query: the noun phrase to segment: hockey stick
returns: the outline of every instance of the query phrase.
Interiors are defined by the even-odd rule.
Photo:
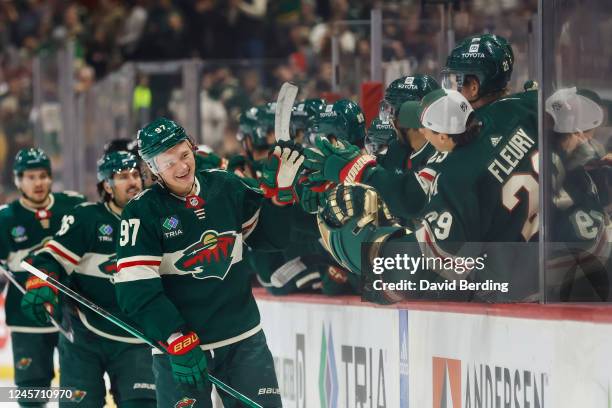
[[[49,318],[52,325],[59,330],[59,331],[69,342],[74,343],[74,334],[72,330],[67,330],[62,327],[50,314]],[[19,283],[14,275],[11,271],[0,266],[0,273],[4,274],[7,278],[23,295],[26,291]]]
[[[275,135],[276,141],[290,141],[290,134],[289,129],[292,109],[298,92],[298,87],[290,82],[285,82],[281,87],[277,99],[275,110]]]
[[[92,302],[66,286],[52,277],[46,274],[24,261],[20,264],[24,269],[55,287],[63,293],[105,318],[134,336],[142,340],[154,348],[167,355],[166,350],[139,330],[119,319],[101,307]],[[207,377],[215,386],[241,402],[246,404],[252,408],[263,408],[262,406],[218,379],[207,372]]]

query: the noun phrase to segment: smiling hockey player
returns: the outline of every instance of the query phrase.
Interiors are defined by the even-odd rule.
[[[206,380],[207,368],[220,379],[266,407],[280,407],[281,403],[272,357],[260,325],[259,312],[251,291],[251,282],[242,258],[245,241],[255,248],[283,249],[291,228],[290,205],[296,201],[293,187],[303,159],[299,151],[277,144],[263,168],[262,184],[269,199],[264,199],[262,191],[248,186],[237,176],[222,170],[196,171],[191,141],[182,127],[169,119],[159,118],[138,132],[139,153],[159,179],[158,183],[131,201],[123,212],[118,250],[118,272],[115,278],[118,301],[123,311],[151,337],[158,340],[167,350],[168,354],[153,356],[153,366],[159,407],[172,407],[184,398],[195,399],[193,407],[211,407],[211,384]],[[233,406],[233,401],[225,399],[224,406]]]
[[[97,203],[86,203],[78,206],[62,219],[62,227],[31,262],[36,267],[63,280],[70,280],[70,286],[85,297],[115,314],[120,315],[111,278],[116,274],[116,242],[119,236],[120,215],[127,202],[142,191],[142,181],[136,156],[124,151],[115,151],[104,155],[98,162],[98,189],[104,201]],[[82,392],[83,397],[78,406],[91,407],[100,407],[104,405],[106,394],[104,372],[108,373],[114,400],[120,408],[141,408],[155,407],[155,400],[150,347],[86,308],[76,307],[71,318],[75,336],[73,344],[62,337],[59,343],[61,376],[60,387],[73,388]],[[22,310],[35,321],[46,322],[48,305],[57,310],[57,291],[32,275],[28,280],[28,290],[22,300]],[[71,406],[73,402],[63,403]]]

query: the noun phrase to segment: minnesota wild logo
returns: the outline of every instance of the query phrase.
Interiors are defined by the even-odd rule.
[[[16,368],[19,370],[24,370],[28,368],[31,364],[32,360],[32,358],[22,357],[16,364]]]
[[[185,397],[184,397],[175,404],[174,408],[191,408],[195,405],[196,401],[196,399]]]
[[[117,273],[119,271],[117,270],[116,255],[114,254],[110,256],[109,256],[105,261],[98,265],[98,269],[103,273],[107,275],[113,275]]]
[[[87,393],[86,391],[80,390],[76,390],[74,391],[73,392],[71,398],[70,396],[70,401],[79,403],[80,402],[84,399]]]
[[[234,256],[233,252],[236,241],[236,233],[231,231],[227,232],[219,233],[213,230],[207,230],[202,235],[199,241],[193,244],[184,251],[182,256],[174,265],[177,269],[192,273],[195,278],[202,279],[213,277],[224,279],[225,276],[234,260]]]

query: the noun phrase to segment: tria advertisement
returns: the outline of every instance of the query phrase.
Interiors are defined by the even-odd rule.
[[[399,408],[399,343],[397,310],[352,306],[330,309],[330,305],[305,304],[288,302],[260,301],[259,305],[262,316],[262,323],[275,363],[284,407],[307,408],[341,408],[352,407],[375,408]]]
[[[258,300],[262,316],[262,324],[273,355],[284,407],[307,408],[538,408],[612,407],[612,346],[612,324],[543,318],[536,316],[508,317],[486,314],[486,305],[481,313],[459,313],[450,311],[403,310],[375,307],[275,300],[268,297]]]

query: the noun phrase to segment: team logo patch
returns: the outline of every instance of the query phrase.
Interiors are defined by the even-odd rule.
[[[115,255],[111,255],[107,260],[102,263],[98,265],[98,269],[103,273],[107,275],[113,275],[117,273],[118,272],[116,259]]]
[[[184,397],[175,404],[174,408],[190,408],[194,406],[197,400],[193,398]]]
[[[87,392],[82,390],[76,390],[72,393],[72,397],[70,399],[71,402],[75,402],[79,403],[80,402],[84,399],[87,394]]]
[[[195,209],[199,209],[203,207],[205,203],[203,199],[200,197],[196,195],[193,195],[186,197],[186,208]]]
[[[199,241],[193,244],[183,252],[183,256],[174,264],[177,269],[192,273],[194,278],[201,279],[212,277],[223,279],[231,266],[233,259],[233,251],[236,241],[236,233],[232,231],[228,232],[219,233],[213,230],[207,230],[202,235]]]
[[[563,104],[561,102],[557,101],[556,101],[552,103],[552,109],[557,112],[559,111],[563,108]]]
[[[18,243],[19,243],[23,242],[27,240],[26,229],[22,226],[21,225],[14,227],[11,231],[11,237],[12,235],[14,241]]]
[[[108,224],[100,224],[98,228],[98,240],[101,242],[112,242],[113,240],[113,227]]]
[[[24,370],[28,368],[31,364],[32,362],[32,358],[26,357],[22,358],[16,363],[16,369],[20,370]]]
[[[468,108],[467,104],[465,102],[461,102],[460,107],[460,109],[463,111],[461,112],[466,112]]]
[[[183,233],[180,220],[177,215],[172,215],[167,217],[162,220],[163,234],[164,238],[173,238],[182,235]]]

